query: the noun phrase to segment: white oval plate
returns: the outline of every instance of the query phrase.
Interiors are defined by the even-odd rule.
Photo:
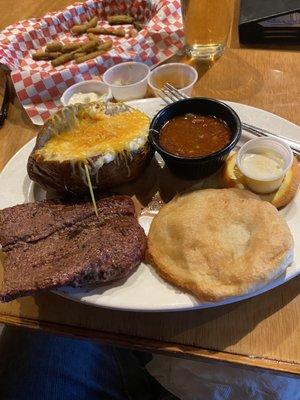
[[[300,273],[300,232],[299,228],[300,206],[300,197],[299,192],[294,200],[281,211],[291,230],[295,241],[295,258],[293,264],[287,268],[286,273],[254,293],[243,296],[230,298],[214,303],[201,303],[193,297],[168,284],[158,276],[150,266],[142,263],[134,273],[127,279],[113,284],[91,289],[87,288],[76,289],[68,287],[57,289],[56,293],[73,300],[97,306],[123,310],[142,311],[177,311],[213,307],[240,301],[270,290],[286,282]],[[20,203],[44,199],[46,193],[37,185],[30,181],[26,170],[27,160],[35,142],[35,138],[20,149],[8,163],[0,175],[0,185],[1,189],[0,200],[0,209]],[[243,121],[296,140],[300,138],[300,128],[288,121],[268,112],[238,103],[226,102],[235,110]],[[159,99],[155,98],[127,102],[132,106],[136,107],[153,117],[165,104]],[[151,217],[142,216],[139,220],[147,234],[151,221]]]

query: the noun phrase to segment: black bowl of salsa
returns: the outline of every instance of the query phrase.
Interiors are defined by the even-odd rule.
[[[188,98],[168,105],[159,112],[153,119],[150,126],[149,138],[150,142],[154,148],[162,157],[169,168],[177,175],[186,179],[193,179],[202,178],[215,172],[220,168],[230,152],[235,146],[239,140],[241,135],[241,122],[235,111],[230,107],[224,103],[217,100],[206,98]]]

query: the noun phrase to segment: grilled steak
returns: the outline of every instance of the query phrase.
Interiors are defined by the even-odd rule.
[[[65,285],[80,286],[84,284],[108,282],[126,277],[140,262],[145,252],[146,242],[144,231],[139,225],[134,215],[134,206],[130,197],[124,196],[114,196],[97,201],[99,218],[94,214],[91,203],[86,203],[67,205],[51,201],[20,205],[0,211],[0,232],[4,255],[4,278],[2,288],[0,292],[0,300],[9,301],[17,297],[33,293],[38,290],[49,289]]]
[[[94,214],[94,210],[90,202],[74,203],[63,203],[57,200],[39,202],[23,204],[0,210],[0,242],[3,248],[7,246],[11,246],[21,241],[32,242],[44,238],[58,230],[84,220]],[[126,196],[113,196],[96,201],[97,205],[99,216],[114,214],[121,215],[134,215],[135,210],[134,205],[130,197]]]

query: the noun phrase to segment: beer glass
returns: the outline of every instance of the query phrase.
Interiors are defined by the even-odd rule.
[[[186,49],[187,54],[192,57],[198,59],[210,60],[219,57],[224,51],[226,46],[231,24],[231,11],[230,4],[231,0],[181,0]]]

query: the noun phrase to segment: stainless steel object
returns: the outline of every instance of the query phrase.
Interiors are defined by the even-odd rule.
[[[294,154],[300,157],[300,142],[277,135],[271,132],[261,128],[242,122],[242,129],[255,135],[259,137],[266,137],[277,138],[283,141],[290,146]],[[168,83],[163,86],[159,94],[159,95],[168,105],[179,100],[186,99],[190,97],[182,93],[177,89]]]

